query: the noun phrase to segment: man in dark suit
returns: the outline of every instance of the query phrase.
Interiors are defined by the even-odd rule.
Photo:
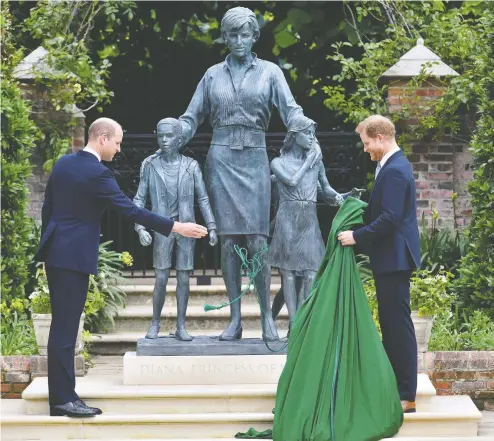
[[[119,124],[109,118],[100,118],[90,126],[87,145],[82,151],[62,157],[54,166],[47,185],[42,212],[42,231],[40,244],[35,259],[45,263],[50,294],[52,317],[48,346],[48,375],[50,416],[86,417],[101,414],[101,409],[87,407],[75,392],[74,353],[79,321],[85,304],[90,274],[97,274],[101,216],[106,208],[112,208],[132,222],[141,224],[166,236],[173,232],[189,237],[200,238],[207,234],[207,229],[197,224],[175,222],[171,219],[156,215],[145,209],[138,207],[122,193],[111,172],[100,161],[111,161],[120,148],[123,132]]]
[[[373,190],[365,215],[366,226],[354,231],[340,232],[338,238],[344,246],[359,244],[369,250],[370,262],[374,277],[383,343],[395,374],[404,413],[416,412],[415,402],[417,382],[417,346],[414,328],[410,313],[410,278],[412,273],[420,264],[420,248],[418,226],[416,216],[416,190],[412,167],[396,143],[394,125],[389,119],[379,115],[373,115],[361,122],[357,128],[364,146],[364,151],[369,153],[372,160],[378,162]]]

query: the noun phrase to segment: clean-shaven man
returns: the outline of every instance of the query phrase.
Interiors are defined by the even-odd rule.
[[[206,228],[196,224],[175,222],[171,219],[159,216],[137,206],[123,194],[109,169],[102,164],[100,160],[111,161],[120,148],[123,135],[122,127],[113,120],[106,118],[99,118],[89,128],[87,147],[76,153],[63,156],[55,164],[47,184],[42,212],[42,232],[36,260],[45,262],[46,271],[50,294],[52,317],[48,346],[48,375],[50,416],[86,417],[101,414],[101,409],[89,407],[80,399],[75,390],[74,353],[79,321],[85,304],[90,274],[97,274],[101,216],[106,208],[111,208],[134,223],[141,224],[166,236],[173,232],[189,237],[200,238],[207,234]]]

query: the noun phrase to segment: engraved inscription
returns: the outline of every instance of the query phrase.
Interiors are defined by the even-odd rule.
[[[228,374],[241,375],[247,373],[269,373],[274,374],[283,371],[284,363],[261,364],[239,363],[203,363],[193,364],[186,366],[170,363],[164,364],[140,364],[140,371],[141,375],[153,375],[157,376],[178,375],[182,376],[187,375],[193,375],[198,373],[209,374]]]

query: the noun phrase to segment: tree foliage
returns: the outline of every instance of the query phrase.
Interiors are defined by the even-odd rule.
[[[31,329],[26,314],[28,303],[26,290],[34,283],[34,272],[33,256],[39,242],[39,230],[33,219],[28,216],[28,180],[32,171],[30,159],[36,148],[40,149],[46,161],[45,165],[48,171],[58,157],[65,153],[70,147],[71,133],[67,130],[74,122],[73,104],[89,107],[107,103],[112,96],[105,81],[109,74],[110,63],[106,58],[93,60],[90,51],[91,40],[88,35],[98,25],[109,31],[113,22],[121,21],[121,11],[130,15],[133,6],[131,2],[97,2],[43,1],[35,3],[28,2],[28,15],[19,21],[20,2],[1,2],[1,101],[1,184],[2,205],[1,210],[1,282],[2,302],[0,306],[2,319],[2,352],[18,352],[12,345],[27,328]],[[34,89],[17,81],[14,73],[21,60],[39,46],[43,46],[49,52],[43,61],[50,69],[34,70]],[[21,347],[32,347],[30,343]]]
[[[296,98],[308,115],[318,121],[320,130],[353,129],[355,123],[371,113],[385,113],[387,85],[380,81],[380,76],[422,37],[429,48],[461,75],[445,82],[446,93],[434,103],[426,115],[419,112],[423,102],[417,100],[394,115],[395,119],[418,117],[419,123],[402,141],[449,135],[465,141],[471,140],[475,163],[475,180],[470,187],[474,211],[466,256],[462,262],[461,277],[458,287],[465,305],[492,309],[492,257],[493,229],[492,208],[493,72],[492,3],[479,1],[457,2],[429,1],[416,2],[381,0],[374,2],[245,2],[241,5],[255,10],[261,25],[261,38],[254,48],[260,57],[275,62],[284,70]],[[57,2],[41,1],[23,17],[26,10],[12,2],[10,6],[14,12],[18,47],[43,45],[49,52],[49,60],[54,72],[48,83],[65,86],[48,88],[48,101],[54,110],[63,111],[73,102],[87,110],[90,121],[102,110],[134,131],[151,131],[158,119],[164,116],[178,116],[185,108],[197,82],[209,66],[224,59],[226,52],[220,35],[220,21],[226,10],[237,4],[226,2]],[[58,128],[41,126],[44,133],[43,147],[47,160],[54,160],[68,148],[68,138]],[[427,79],[425,73],[410,83],[409,95]],[[271,129],[283,129],[275,116]],[[110,104],[113,88],[118,94]]]
[[[2,202],[1,213],[1,284],[2,298],[8,309],[13,299],[25,299],[25,286],[29,278],[29,270],[33,255],[34,233],[33,224],[27,213],[28,200],[27,187],[27,181],[31,172],[30,157],[36,143],[40,138],[40,133],[35,123],[29,118],[30,108],[29,103],[22,99],[22,91],[19,85],[12,77],[12,70],[22,58],[22,51],[17,49],[12,39],[12,24],[8,9],[5,2],[1,5],[2,74],[1,83],[1,139],[1,198]]]
[[[101,111],[114,95],[107,85],[111,64],[108,57],[117,55],[111,47],[98,52],[93,50],[95,38],[104,40],[105,36],[112,33],[114,27],[133,18],[134,1],[112,1],[102,2],[94,1],[76,2],[65,0],[55,2],[44,0],[38,2],[26,12],[27,16],[17,22],[15,27],[17,47],[25,53],[41,45],[48,53],[42,61],[47,65],[48,69],[33,69],[38,100],[43,101],[43,111],[37,112],[36,121],[44,136],[40,146],[42,156],[45,160],[45,168],[48,172],[58,159],[71,148],[71,131],[76,125],[76,115],[96,107]],[[14,9],[18,6],[12,2],[10,6]],[[21,13],[16,9],[17,16]]]
[[[267,7],[268,11],[257,11],[262,19],[269,18],[263,32],[271,30],[273,37],[272,52],[295,84],[301,83],[308,96],[317,100],[321,98],[328,109],[342,116],[345,123],[357,123],[371,113],[387,113],[386,99],[387,85],[380,80],[382,73],[414,46],[419,38],[448,65],[460,74],[444,82],[445,95],[429,104],[429,112],[423,113],[424,101],[414,95],[416,89],[429,81],[426,71],[412,80],[406,93],[410,103],[391,116],[396,120],[417,118],[420,123],[402,134],[402,143],[415,142],[425,137],[439,138],[445,135],[471,142],[474,159],[475,179],[469,187],[472,197],[473,217],[467,238],[467,253],[461,262],[460,275],[457,285],[463,307],[472,309],[483,308],[494,316],[494,214],[494,39],[493,35],[494,5],[488,2],[476,1],[450,3],[439,1],[408,2],[383,0],[376,2],[347,2],[329,6],[325,3],[288,4],[284,8],[277,3]],[[344,15],[335,13],[331,16],[338,21],[336,26],[328,25],[329,7],[335,10],[341,7]],[[218,32],[215,26],[201,29],[205,32]],[[202,41],[210,44],[216,39],[201,37]],[[188,33],[192,39],[197,33]]]

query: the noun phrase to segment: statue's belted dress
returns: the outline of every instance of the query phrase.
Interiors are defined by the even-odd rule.
[[[317,271],[324,255],[325,248],[317,216],[317,199],[318,177],[321,168],[325,169],[320,161],[317,165],[308,170],[298,186],[289,186],[278,180],[276,183],[279,195],[279,204],[276,216],[273,237],[265,260],[269,265],[282,269],[294,271],[302,271],[306,270]],[[290,165],[285,165],[286,169],[290,171]],[[292,168],[294,174],[296,169]]]
[[[242,235],[253,234],[268,235],[270,210],[270,170],[266,148],[265,133],[268,128],[273,105],[277,108],[282,120],[289,130],[296,118],[303,113],[301,107],[296,104],[281,69],[273,63],[255,57],[246,72],[238,88],[235,88],[229,65],[229,55],[225,61],[209,68],[200,82],[185,113],[179,118],[183,129],[183,145],[190,140],[203,121],[207,116],[213,129],[213,135],[205,166],[205,179],[219,235]]]

